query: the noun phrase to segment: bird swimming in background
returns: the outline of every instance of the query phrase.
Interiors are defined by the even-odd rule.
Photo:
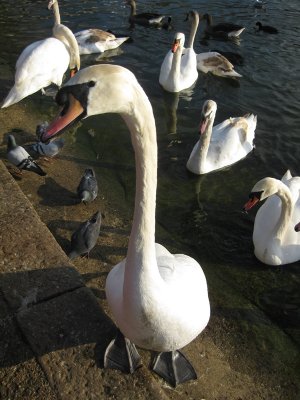
[[[94,170],[91,168],[87,168],[84,173],[84,174],[81,179],[77,189],[77,194],[81,202],[82,202],[86,203],[91,202],[97,197],[98,191],[98,186],[97,181]]]
[[[167,29],[166,25],[167,23],[171,24],[171,18],[169,17],[167,21],[167,22],[163,20],[167,17],[166,16],[161,14],[149,12],[142,13],[136,14],[136,1],[134,0],[127,0],[127,4],[131,6],[131,12],[129,17],[129,21],[132,25],[136,24],[151,27],[161,28],[163,25],[164,29]]]
[[[44,176],[47,174],[41,168],[33,159],[27,151],[23,147],[16,144],[16,141],[14,136],[10,134],[8,137],[7,152],[7,158],[9,162],[18,168],[18,173],[21,174],[23,170],[34,172],[40,176]]]
[[[53,36],[46,39],[37,41],[27,46],[20,55],[16,63],[15,82],[0,108],[4,108],[19,102],[24,98],[40,90],[43,90],[52,83],[58,86],[61,86],[64,74],[69,66],[72,76],[80,67],[80,58],[78,46],[75,37],[70,29],[64,25],[60,23],[60,19],[57,0],[50,0],[48,7],[49,9],[53,7],[55,22],[53,29]]]
[[[262,23],[257,21],[256,26],[258,26],[258,30],[256,31],[262,31],[266,33],[273,34],[277,34],[278,32],[278,30],[274,27],[266,25],[262,25]]]
[[[118,47],[123,43],[129,39],[129,36],[123,37],[117,37],[114,33],[95,28],[93,29],[88,29],[80,31],[75,33],[75,37],[78,43],[80,55],[99,53],[101,53],[105,51],[114,49]]]
[[[30,150],[31,149],[37,153],[46,160],[49,160],[55,157],[60,151],[63,147],[65,142],[64,138],[58,138],[48,143],[44,143],[40,141],[37,142],[31,145],[30,146]]]
[[[229,39],[230,38],[239,37],[241,33],[245,30],[245,27],[235,24],[226,22],[213,25],[212,22],[212,16],[208,14],[204,14],[202,17],[206,22],[206,24],[205,33],[210,36],[217,38]]]
[[[88,220],[80,225],[80,227],[72,234],[71,241],[71,250],[68,256],[69,256],[70,260],[80,256],[88,255],[86,256],[89,257],[89,253],[95,246],[100,233],[101,223],[102,218],[99,210]]]
[[[211,100],[207,100],[203,105],[201,115],[201,120],[199,128],[200,138],[194,146],[187,163],[187,169],[194,173],[199,175],[223,168],[233,164],[246,156],[254,147],[253,143],[254,139],[257,120],[256,116],[252,114],[248,114],[242,117],[229,118],[217,125],[213,126],[214,121],[217,109],[217,105],[215,101]]]

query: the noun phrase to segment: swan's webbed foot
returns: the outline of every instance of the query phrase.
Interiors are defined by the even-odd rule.
[[[174,387],[189,380],[193,380],[197,379],[197,375],[193,367],[183,354],[180,351],[176,350],[177,351],[158,353],[154,358],[152,366],[152,370],[160,376],[167,382]]]
[[[105,368],[121,370],[123,372],[132,374],[134,371],[142,366],[141,358],[134,344],[130,342],[130,340],[124,337],[124,336],[118,329],[115,339],[112,340],[108,346],[105,352],[104,359],[104,366]]]

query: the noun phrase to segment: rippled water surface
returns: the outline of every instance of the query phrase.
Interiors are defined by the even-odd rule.
[[[221,281],[237,293],[246,298],[264,312],[278,326],[300,344],[299,333],[300,314],[299,305],[299,263],[280,268],[263,266],[253,255],[252,232],[256,209],[245,215],[241,211],[251,189],[258,180],[266,176],[280,178],[289,168],[293,175],[300,175],[299,159],[300,147],[299,117],[300,113],[300,49],[299,0],[266,0],[266,8],[262,10],[255,9],[251,0],[229,1],[138,1],[138,11],[157,11],[173,16],[174,31],[148,29],[138,26],[130,30],[127,21],[129,10],[123,1],[60,0],[61,20],[74,31],[90,27],[108,28],[118,34],[130,35],[132,40],[117,50],[102,54],[82,57],[82,66],[107,62],[122,65],[134,72],[151,101],[156,118],[159,156],[157,204],[157,240],[178,251],[192,255],[201,263],[208,279],[213,306],[222,308],[223,294]],[[195,43],[196,53],[213,49],[237,52],[244,57],[244,65],[235,67],[243,78],[234,81],[200,73],[195,87],[187,94],[170,94],[163,91],[158,82],[160,65],[171,44],[175,30],[189,33],[189,27],[184,20],[186,12],[191,9],[213,14],[215,22],[228,21],[246,26],[238,43],[210,40],[202,41],[204,25],[201,21]],[[198,138],[197,132],[202,104],[207,99],[214,99],[218,105],[216,123],[230,116],[238,116],[250,112],[258,116],[254,151],[243,160],[227,169],[199,177],[188,173],[185,167],[188,156]],[[134,194],[134,157],[127,129],[119,116],[91,117],[80,125],[71,138],[76,152],[83,157],[91,157],[100,166],[101,176],[111,180],[111,196],[120,196],[120,208],[133,210]],[[33,41],[50,35],[54,17],[46,8],[47,1],[7,1],[0,3],[0,66],[2,87],[1,94],[5,95],[13,79],[15,61],[23,48]],[[51,98],[36,94],[24,100],[43,112],[50,121],[57,108]],[[257,34],[254,28],[257,21],[278,27],[279,35]]]

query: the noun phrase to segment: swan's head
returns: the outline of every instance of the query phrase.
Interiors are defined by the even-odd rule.
[[[172,45],[172,49],[171,49],[173,53],[177,53],[176,52],[179,47],[183,48],[184,46],[185,41],[185,37],[184,33],[180,32],[177,32],[175,35],[173,44]]]
[[[266,177],[257,182],[252,189],[250,194],[249,195],[249,200],[244,206],[243,210],[246,211],[250,210],[250,209],[260,201],[261,201],[278,192],[278,183],[281,182],[274,178]]]
[[[196,10],[192,10],[188,12],[186,16],[185,21],[187,21],[191,22],[198,21],[199,23],[199,14]]]
[[[201,115],[199,127],[199,133],[202,134],[204,133],[209,122],[212,121],[213,123],[216,114],[217,106],[216,102],[212,100],[207,100],[203,105]]]
[[[54,5],[56,2],[58,4],[57,0],[50,0],[48,4],[48,9],[50,10]]]
[[[78,121],[89,116],[94,115],[112,112],[122,114],[130,114],[134,108],[134,105],[139,101],[140,91],[137,90],[138,84],[136,78],[129,70],[120,66],[105,64],[102,65],[92,66],[81,70],[64,85],[58,92],[56,96],[56,102],[61,108],[60,112],[56,119],[47,126],[37,128],[39,137],[42,142],[47,142]]]

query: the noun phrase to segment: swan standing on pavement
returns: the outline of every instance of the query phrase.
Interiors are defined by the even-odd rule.
[[[196,55],[197,65],[197,69],[205,73],[211,72],[215,75],[223,77],[241,77],[241,75],[236,72],[233,65],[222,55],[217,52],[204,52]],[[198,28],[199,22],[199,16],[198,12],[193,10],[188,13],[186,20],[190,21],[191,27],[189,41],[187,47],[193,49],[194,40]]]
[[[202,107],[201,118],[199,130],[201,137],[194,147],[187,163],[187,168],[192,172],[196,174],[204,174],[233,164],[246,156],[253,148],[253,143],[257,119],[253,114],[249,114],[243,117],[230,118],[213,127],[215,117],[217,108],[217,104],[212,100],[207,100]]]
[[[205,275],[197,261],[190,257],[182,254],[173,255],[161,245],[155,243],[155,219],[157,176],[157,153],[156,130],[152,107],[146,95],[133,74],[123,67],[112,65],[99,65],[86,68],[75,75],[57,94],[57,102],[62,106],[63,110],[56,120],[48,126],[41,136],[41,141],[47,141],[56,135],[73,121],[93,115],[116,112],[122,116],[131,133],[131,138],[135,153],[136,169],[136,191],[133,221],[128,246],[127,257],[113,268],[108,275],[106,283],[106,295],[114,320],[122,333],[108,346],[105,356],[105,366],[131,372],[140,366],[140,358],[133,344],[158,352],[152,369],[173,385],[196,378],[194,368],[178,350],[187,345],[198,336],[208,323],[210,315],[210,306]],[[123,343],[124,352],[120,358],[119,343]]]
[[[293,229],[300,219],[300,200],[299,196],[300,190],[300,177],[292,177],[289,169],[281,180],[269,177],[262,179],[254,185],[249,196],[250,200],[244,205],[244,210],[248,211],[258,202],[267,199],[258,211],[255,218],[253,234],[254,252],[257,258],[264,263],[270,265],[279,265],[292,263],[300,260],[300,235]]]
[[[23,50],[16,63],[15,84],[5,99],[1,107],[4,108],[16,103],[28,96],[48,86],[52,83],[61,86],[63,77],[65,72],[69,67],[71,71],[71,77],[80,67],[80,59],[78,46],[75,37],[70,29],[60,23],[60,18],[57,0],[50,0],[48,6],[49,9],[53,7],[55,22],[53,29],[53,37],[35,42],[28,46]]]
[[[159,82],[166,91],[175,93],[191,87],[196,81],[198,76],[196,55],[192,47],[184,49],[185,35],[179,31],[175,36],[172,48],[165,57],[160,70]]]

